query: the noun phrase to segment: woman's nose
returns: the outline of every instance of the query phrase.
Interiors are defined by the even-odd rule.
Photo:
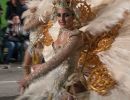
[[[65,21],[65,16],[63,15],[61,15],[61,21],[65,22],[63,21]]]

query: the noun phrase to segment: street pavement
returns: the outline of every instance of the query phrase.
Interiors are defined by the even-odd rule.
[[[21,79],[22,79],[23,75],[23,71],[22,67],[19,67],[22,65],[18,64],[12,64],[10,65],[12,66],[7,69],[3,69],[3,66],[5,65],[0,65],[0,100],[14,100],[14,98],[16,98],[19,94],[19,86],[17,82]]]

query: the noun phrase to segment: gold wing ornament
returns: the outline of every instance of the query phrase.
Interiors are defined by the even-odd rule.
[[[91,90],[96,92],[101,95],[106,95],[110,93],[111,91],[112,90],[119,85],[119,79],[116,78],[117,75],[115,74],[116,72],[113,73],[109,66],[114,66],[107,63],[107,62],[105,59],[105,57],[110,56],[104,53],[110,51],[111,52],[112,45],[113,45],[117,38],[120,34],[120,31],[122,28],[123,27],[126,16],[124,15],[129,15],[125,13],[129,10],[130,10],[129,3],[130,5],[130,1],[128,0],[123,1],[119,0],[113,0],[113,2],[110,0],[110,2],[105,3],[107,4],[99,13],[95,13],[96,16],[94,20],[90,22],[85,26],[79,29],[85,33],[86,35],[83,37],[87,37],[86,42],[87,40],[86,48],[81,52],[81,56],[79,60],[79,64],[80,68],[82,65],[82,74],[84,78],[81,78],[81,82],[91,91]],[[127,27],[126,32],[128,29],[129,25],[127,25]],[[103,54],[105,55],[104,58],[104,60],[102,56]],[[130,46],[128,47],[129,49],[130,47]],[[113,61],[114,63],[114,58]],[[118,60],[117,63],[119,62]]]
[[[81,66],[84,68],[82,69],[83,75],[85,80],[87,76],[86,84],[83,85],[87,85],[88,89],[95,91],[102,95],[104,95],[108,93],[117,83],[115,79],[112,77],[112,73],[107,69],[106,65],[102,63],[97,55],[97,53],[107,50],[111,47],[111,45],[118,34],[119,29],[120,29],[122,24],[120,23],[122,22],[119,23],[113,27],[110,31],[106,33],[104,32],[102,36],[100,36],[93,41],[89,47],[89,48],[83,50],[83,52],[81,52],[81,56],[79,60],[79,66]],[[86,45],[88,45],[87,43]],[[83,81],[82,79],[81,81]]]

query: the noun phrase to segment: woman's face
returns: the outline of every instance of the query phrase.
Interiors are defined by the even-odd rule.
[[[73,27],[74,14],[73,16],[72,12],[70,12],[70,10],[64,8],[60,8],[58,9],[57,10],[57,19],[59,24],[61,28],[64,28],[69,29]]]
[[[20,23],[20,19],[19,16],[14,16],[12,20],[14,24],[19,24]]]

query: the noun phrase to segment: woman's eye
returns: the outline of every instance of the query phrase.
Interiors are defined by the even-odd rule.
[[[61,17],[61,14],[59,13],[57,13],[57,17]]]
[[[71,15],[69,13],[65,13],[64,15],[65,17],[69,17]]]
[[[66,17],[68,17],[72,15],[69,13],[62,13],[64,14],[57,13],[57,17],[63,17],[61,16]]]

